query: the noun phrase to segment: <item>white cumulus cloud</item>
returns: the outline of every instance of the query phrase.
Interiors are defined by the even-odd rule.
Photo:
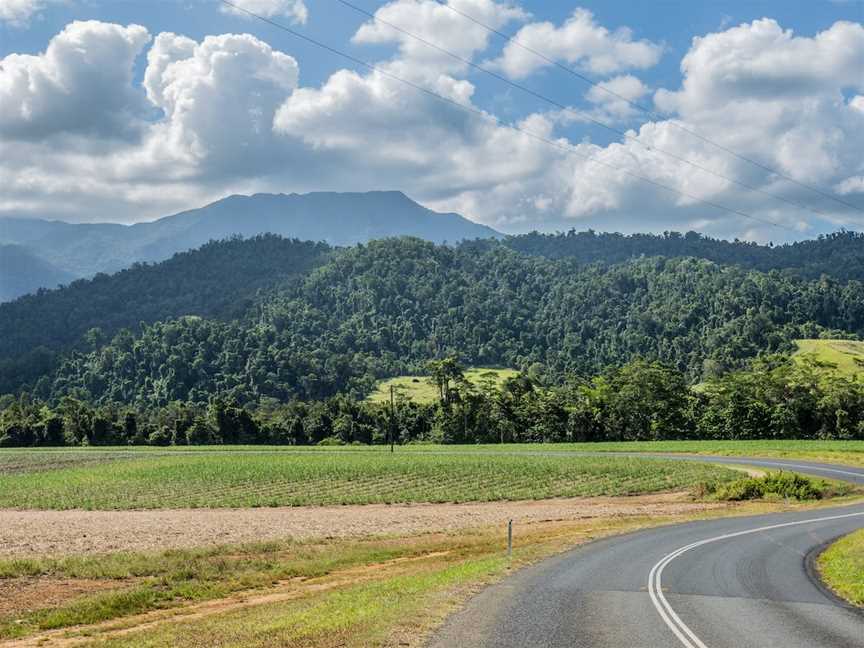
[[[611,74],[630,69],[645,69],[656,65],[662,53],[662,46],[645,39],[634,40],[632,30],[623,27],[612,31],[597,23],[592,12],[579,7],[560,27],[550,22],[536,22],[525,25],[512,38],[520,44],[541,53],[549,59],[569,63],[596,74]],[[548,61],[538,57],[526,48],[511,42],[506,45],[502,54],[494,63],[512,78],[524,78],[538,70],[551,65]]]
[[[485,50],[492,34],[485,28],[468,20],[434,0],[395,0],[379,8],[375,13],[377,20],[371,20],[362,25],[353,38],[353,42],[368,44],[397,43],[399,47],[399,60],[405,65],[409,63],[423,68],[429,73],[440,71],[463,71],[465,66],[454,58],[406,34],[407,32],[467,60],[472,60],[476,53]],[[527,14],[517,6],[485,0],[449,0],[448,4],[457,10],[471,16],[484,24],[497,29],[510,22],[527,18]]]
[[[222,10],[228,13],[249,17],[249,12],[269,18],[280,16],[288,17],[293,23],[304,24],[308,21],[308,9],[303,0],[231,0],[234,7],[222,4]]]
[[[639,79],[632,75],[620,75],[607,80],[596,86],[591,86],[586,95],[587,99],[598,108],[600,118],[614,121],[629,119],[639,115],[640,111],[632,103],[639,103],[649,90],[647,86]]]
[[[132,86],[134,62],[150,38],[146,28],[136,25],[122,26],[92,21],[71,23],[51,40],[44,53],[36,55],[11,54],[0,60],[0,136],[15,139],[43,139],[58,133],[71,133],[95,136],[127,136],[138,127],[140,117],[147,109],[143,93]]]
[[[203,164],[256,169],[270,158],[256,159],[255,154],[269,153],[272,148],[272,124],[275,111],[297,85],[298,67],[296,60],[248,34],[208,36],[201,43],[169,32],[158,35],[149,53],[144,83],[148,98],[164,112],[165,119],[154,127],[159,133],[158,142],[164,147],[171,147],[179,158],[189,154]]]
[[[34,15],[42,11],[51,0],[0,0],[0,20],[17,27],[23,27],[27,25]]]

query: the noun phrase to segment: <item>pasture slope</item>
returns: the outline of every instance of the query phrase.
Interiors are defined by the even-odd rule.
[[[798,348],[793,357],[801,358],[809,356],[821,363],[834,366],[840,375],[848,377],[855,377],[864,372],[864,342],[851,340],[813,339],[799,339],[794,341]]]
[[[390,386],[394,387],[398,395],[417,403],[432,403],[438,400],[439,396],[437,388],[432,382],[429,376],[416,375],[418,376],[401,376],[392,378],[379,382],[375,389],[366,399],[372,402],[390,402]],[[513,369],[497,368],[472,367],[463,372],[468,383],[478,386],[486,382],[500,388],[506,380],[517,376],[519,372]]]

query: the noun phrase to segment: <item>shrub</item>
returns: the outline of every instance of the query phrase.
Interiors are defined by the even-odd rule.
[[[763,477],[741,479],[712,488],[707,484],[702,491],[712,492],[716,499],[726,501],[738,501],[758,499],[768,496],[801,500],[823,499],[829,486],[824,481],[811,479],[799,474],[782,471],[767,474]]]

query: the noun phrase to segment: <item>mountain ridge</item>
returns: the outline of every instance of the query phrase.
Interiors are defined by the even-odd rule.
[[[441,213],[426,208],[399,191],[372,191],[368,192],[324,192],[280,194],[258,193],[251,195],[234,194],[200,207],[186,210],[151,221],[129,225],[114,223],[75,224],[56,220],[0,218],[0,244],[23,245],[75,279],[119,271],[137,262],[161,262],[177,253],[197,248],[212,240],[220,240],[236,235],[247,238],[270,233],[289,238],[324,242],[336,246],[348,246],[379,238],[413,236],[435,243],[451,243],[478,238],[501,238],[502,234],[453,212]]]
[[[20,296],[42,288],[53,288],[71,281],[74,277],[33,253],[30,249],[22,245],[12,244],[0,244],[0,302],[14,299]]]

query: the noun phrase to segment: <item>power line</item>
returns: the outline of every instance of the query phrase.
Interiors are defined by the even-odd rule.
[[[464,64],[484,73],[525,93],[562,110],[610,131],[636,144],[650,152],[661,153],[677,161],[746,189],[775,199],[795,207],[827,217],[825,213],[799,202],[735,179],[677,154],[643,142],[635,135],[596,119],[587,113],[576,110],[482,66],[407,30],[368,11],[347,0],[335,0],[343,5],[399,32]]]
[[[676,128],[741,160],[792,183],[852,209],[864,212],[864,208],[849,202],[809,184],[798,180],[764,164],[738,153],[731,149],[687,127],[675,120],[665,119],[649,108],[614,91],[593,80],[574,69],[544,54],[497,29],[452,6],[445,0],[434,0],[440,5],[461,16],[518,47],[536,56],[550,64],[569,73],[596,88],[627,103],[658,121],[665,121]]]
[[[503,127],[519,132],[532,139],[542,142],[588,161],[611,169],[707,206],[772,226],[798,233],[794,228],[769,220],[695,196],[676,188],[640,175],[623,168],[598,159],[580,152],[571,144],[566,145],[512,124],[508,124],[497,117],[472,106],[466,105],[447,97],[329,45],[280,23],[239,6],[228,0],[218,0],[227,6],[286,32],[299,39],[307,42],[346,59],[354,63],[413,88],[418,91],[468,112],[476,114],[485,119],[491,120]]]

